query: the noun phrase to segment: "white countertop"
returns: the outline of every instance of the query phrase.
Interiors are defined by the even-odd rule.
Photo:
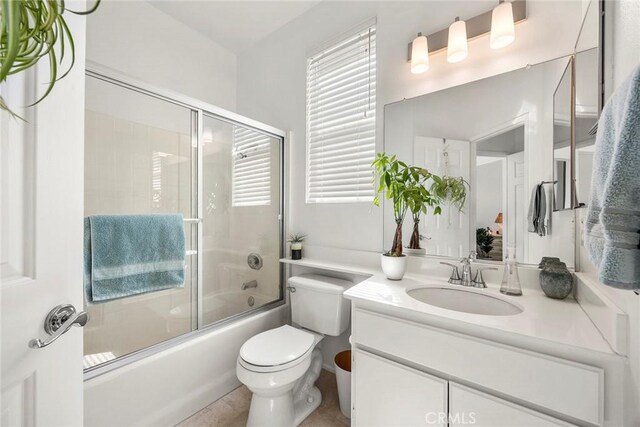
[[[283,258],[279,261],[284,264],[320,269],[330,271],[367,276],[372,276],[376,274],[380,274],[380,270],[378,269],[366,267],[358,265],[348,264],[329,261],[306,258],[298,260],[294,260],[290,258]]]
[[[549,347],[554,346],[563,350],[585,350],[610,355],[616,355],[575,299],[556,300],[546,297],[542,291],[523,287],[523,295],[516,297],[503,295],[495,285],[488,284],[489,287],[478,291],[510,302],[523,309],[523,313],[506,316],[497,316],[472,314],[444,309],[421,302],[409,296],[406,290],[426,286],[462,288],[458,285],[449,285],[444,279],[406,275],[404,279],[399,281],[390,281],[379,273],[357,284],[345,292],[345,297],[355,302],[356,306],[362,306],[371,310],[379,309],[394,310],[400,315],[411,315],[420,317],[426,324],[433,323],[441,327],[449,326],[453,329],[465,333],[487,337],[506,338],[507,343],[518,344],[528,340]]]

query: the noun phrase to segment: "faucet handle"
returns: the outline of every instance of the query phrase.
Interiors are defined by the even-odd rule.
[[[474,286],[475,287],[482,288],[486,288],[487,286],[485,280],[484,280],[482,272],[486,270],[498,270],[498,268],[494,267],[486,267],[484,268],[478,268],[476,272],[476,274],[472,282]]]
[[[446,262],[440,262],[440,264],[445,265],[452,267],[452,270],[451,275],[448,281],[448,283],[453,284],[459,284],[462,282],[461,281],[458,270],[458,266],[454,264]]]
[[[469,264],[477,259],[477,255],[475,251],[470,251],[468,255],[460,259],[460,263],[465,264]]]

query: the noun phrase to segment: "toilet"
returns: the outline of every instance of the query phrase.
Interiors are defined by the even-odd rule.
[[[296,326],[286,325],[260,333],[246,341],[241,348],[237,361],[237,377],[253,392],[247,426],[276,426],[280,427],[297,426],[320,405],[322,398],[320,391],[314,384],[318,377],[322,368],[322,354],[317,346],[325,335],[338,336],[348,329],[350,318],[350,304],[343,296],[344,291],[354,284],[345,280],[314,274],[306,274],[289,278],[287,288],[290,293],[292,323]]]

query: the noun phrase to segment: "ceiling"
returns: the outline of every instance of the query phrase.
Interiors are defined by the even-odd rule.
[[[237,54],[248,48],[255,43],[299,16],[317,4],[321,0],[249,1],[188,0],[146,0],[151,4],[189,27],[201,33],[223,47]]]
[[[490,153],[498,153],[502,155],[509,155],[524,151],[524,126],[520,126],[506,132],[499,134],[478,142],[476,150],[486,156]]]

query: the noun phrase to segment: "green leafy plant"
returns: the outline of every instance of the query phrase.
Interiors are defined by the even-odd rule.
[[[478,248],[484,256],[487,256],[493,248],[492,244],[495,238],[491,234],[489,228],[477,228],[476,233],[476,243]]]
[[[294,233],[289,235],[289,240],[288,238],[287,242],[292,243],[300,243],[304,242],[307,237],[307,235],[302,233]]]
[[[66,8],[64,0],[0,0],[0,83],[5,82],[8,77],[33,67],[43,58],[48,58],[49,66],[49,81],[43,95],[29,106],[37,104],[49,95],[57,81],[65,77],[72,68],[75,62],[75,47],[73,37],[63,15],[65,11],[80,15],[90,14],[96,10],[101,0],[96,1],[90,9],[85,11],[74,11]],[[59,69],[62,65],[66,54],[70,54],[70,64],[67,70],[61,73]],[[18,117],[9,108],[2,97],[0,97],[0,109],[7,111],[13,116]]]
[[[385,153],[378,153],[372,165],[375,173],[374,182],[377,182],[374,204],[379,207],[381,194],[392,203],[396,227],[392,246],[387,255],[394,256],[402,256],[402,228],[407,211],[409,210],[419,216],[420,212],[426,212],[426,206],[436,202],[430,192],[426,189],[425,184],[432,176],[426,169],[410,166],[398,159],[396,155],[389,156]],[[417,236],[419,242],[419,232]]]
[[[467,190],[470,188],[468,182],[461,177],[457,177],[445,176],[441,177],[434,175],[432,175],[433,182],[430,189],[441,202],[455,207],[460,211],[462,211],[467,198]]]
[[[427,214],[429,206],[433,208],[433,214],[438,215],[441,213],[440,200],[435,194],[426,188],[426,183],[429,179],[433,179],[434,175],[430,173],[425,169],[421,169],[422,173],[414,174],[410,175],[412,180],[405,194],[405,197],[408,208],[411,213],[413,221],[413,228],[409,244],[409,249],[420,249],[420,238],[419,225],[421,214]]]

